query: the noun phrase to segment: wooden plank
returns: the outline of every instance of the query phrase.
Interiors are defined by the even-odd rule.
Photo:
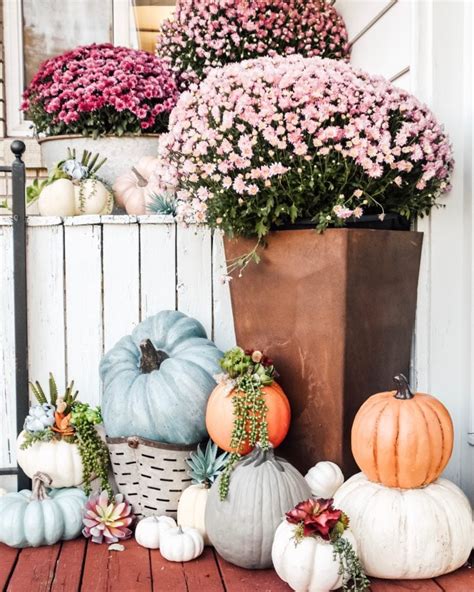
[[[63,389],[65,382],[65,326],[64,303],[64,238],[62,225],[30,226],[27,233],[28,314],[29,366],[29,378],[34,381],[38,380],[43,386],[47,386],[49,371],[54,374],[59,389]]]
[[[187,592],[225,592],[216,561],[213,549],[209,547],[205,547],[203,554],[195,560],[189,562],[183,563],[183,567],[186,581]]]
[[[186,581],[182,563],[170,562],[164,559],[161,555],[159,550],[150,550],[150,556],[151,570],[152,574],[153,592],[175,592],[186,591]]]
[[[0,590],[4,590],[16,563],[20,550],[12,548],[0,543]]]
[[[111,556],[109,562],[109,575],[108,590],[115,592],[150,592],[152,583],[149,555],[149,551],[140,546],[133,538],[122,543],[125,547],[125,550],[121,552],[111,552]]]
[[[102,298],[102,268],[101,253],[102,229],[101,225],[76,226],[65,226],[65,282],[67,342],[67,381],[74,380],[82,401],[96,405],[100,403],[101,384],[98,371],[98,365],[103,353]]]
[[[227,274],[225,255],[222,233],[215,231],[213,237],[212,249],[213,263],[213,338],[216,344],[221,350],[225,351],[235,345],[236,341],[229,285],[224,279]],[[237,282],[239,278],[232,280]]]
[[[411,64],[411,54],[412,8],[411,3],[406,1],[398,1],[363,35],[353,44],[351,56],[351,64],[361,68],[373,74],[378,74],[390,78]]]
[[[225,588],[227,592],[288,592],[292,589],[277,576],[276,572],[272,569],[258,570],[248,570],[240,568],[227,562],[216,554],[217,562],[219,566]]]
[[[178,309],[186,314],[199,320],[205,327],[208,337],[212,337],[212,294],[211,251],[211,231],[204,227],[190,227],[177,226],[177,285]]]
[[[371,592],[403,592],[407,591],[418,592],[441,592],[440,589],[433,580],[401,580],[397,581],[380,579],[376,578],[371,578]]]
[[[51,592],[76,592],[80,589],[80,585],[82,574],[82,570],[87,544],[87,540],[82,537],[74,540],[63,542],[57,562],[55,573],[51,588]]]
[[[83,572],[81,588],[82,592],[108,592],[109,566],[110,553],[106,544],[96,544],[88,541],[87,546],[85,559],[83,567]]]
[[[174,310],[176,306],[176,226],[174,222],[166,224],[141,223],[140,222],[140,244],[141,320],[164,310]]]
[[[15,353],[14,330],[14,304],[13,281],[13,241],[12,226],[0,226],[0,318],[0,454],[0,466],[4,467],[13,466],[15,461],[16,422],[15,385]]]
[[[129,334],[139,321],[139,268],[138,264],[139,252],[139,237],[138,224],[134,223],[121,224],[109,223],[103,225],[103,264],[104,318],[104,350],[108,351],[123,336]],[[125,215],[124,218],[132,218]]]
[[[7,592],[49,592],[54,576],[56,563],[60,550],[60,543],[50,546],[23,549],[21,552],[13,574],[7,586]]]
[[[469,564],[453,573],[444,575],[434,579],[434,580],[444,592],[472,592],[474,589],[474,570]]]

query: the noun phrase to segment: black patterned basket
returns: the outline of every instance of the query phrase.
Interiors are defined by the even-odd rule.
[[[118,491],[123,494],[132,505],[136,516],[140,518],[152,515],[166,515],[176,518],[178,502],[183,490],[190,486],[192,481],[187,472],[188,468],[186,461],[190,457],[190,453],[195,449],[195,445],[185,446],[175,446],[154,441],[139,437],[107,438],[107,442],[112,468]]]

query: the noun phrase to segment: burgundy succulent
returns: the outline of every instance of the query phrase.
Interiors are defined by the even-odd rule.
[[[333,507],[333,499],[309,499],[296,505],[296,507],[286,514],[287,521],[302,527],[302,536],[319,536],[325,540],[331,540],[336,533],[341,533],[349,526],[349,519],[342,511]]]

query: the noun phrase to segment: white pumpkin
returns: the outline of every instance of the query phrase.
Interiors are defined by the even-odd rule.
[[[51,488],[75,487],[79,486],[83,481],[83,466],[78,446],[75,444],[68,443],[63,440],[54,440],[47,442],[37,442],[25,449],[20,448],[24,441],[25,432],[21,432],[18,437],[17,442],[17,461],[19,465],[28,477],[32,478],[34,474],[38,472],[45,473],[52,478]]]
[[[113,189],[116,196],[116,200],[119,205],[125,209],[128,214],[135,215],[144,215],[146,212],[146,206],[149,199],[150,187],[149,189],[148,178],[141,173],[138,168],[132,167],[131,172],[123,174],[117,178],[113,186]]]
[[[339,466],[333,462],[327,461],[321,461],[311,468],[305,476],[305,479],[310,487],[313,498],[322,498],[327,499],[332,498],[335,493],[344,482],[344,476]]]
[[[74,185],[69,179],[59,179],[43,188],[38,199],[38,210],[41,216],[73,216],[75,213],[75,198]]]
[[[350,516],[351,529],[358,543],[360,558],[368,575],[388,579],[430,579],[455,570],[466,562],[472,549],[472,511],[468,499],[458,487],[446,479],[440,479],[423,488],[402,490],[388,487],[369,481],[363,473],[358,473],[347,481],[335,494],[334,505]]]
[[[164,531],[171,528],[176,528],[176,523],[173,518],[166,516],[150,516],[139,521],[135,530],[135,538],[138,544],[149,549],[160,549],[160,541]]]
[[[209,489],[203,484],[195,484],[186,488],[181,495],[178,505],[177,516],[177,521],[180,526],[196,528],[203,537],[205,545],[211,544],[207,536],[205,525],[205,514],[206,506],[209,494]]]
[[[85,179],[78,184],[74,185],[75,209],[75,215],[110,214],[113,208],[113,195],[102,182],[96,179]]]
[[[338,557],[334,557],[333,546],[319,537],[305,537],[296,544],[294,538],[295,525],[285,520],[279,525],[276,531],[272,548],[272,561],[278,576],[294,590],[301,592],[325,592],[340,588],[343,584],[343,576],[339,574],[340,564]],[[357,545],[354,537],[350,531],[346,530],[343,536],[350,542],[357,553]]]
[[[160,545],[160,550],[163,557],[169,561],[180,562],[190,561],[198,557],[202,554],[204,547],[204,539],[196,528],[180,527],[167,529],[161,534]]]

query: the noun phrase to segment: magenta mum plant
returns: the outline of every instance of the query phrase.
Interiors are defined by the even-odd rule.
[[[33,122],[38,132],[43,132],[47,135],[79,134],[96,136],[108,134],[118,135],[162,132],[166,130],[170,112],[176,103],[179,94],[173,73],[162,60],[146,52],[105,44],[93,45],[80,47],[44,62],[24,93],[21,108]]]
[[[328,1],[322,0],[178,0],[175,15],[163,23],[157,42],[157,54],[167,60],[179,76],[182,89],[205,77],[210,68],[244,60],[264,56],[299,54],[340,59],[348,59],[349,51],[347,32],[342,18]]]
[[[428,212],[448,186],[453,162],[448,138],[429,109],[408,93],[380,77],[367,74],[341,61],[292,56],[258,59],[213,70],[199,86],[182,95],[170,118],[170,132],[162,138],[161,160],[155,174],[156,190],[174,189],[178,195],[180,219],[222,228],[227,234],[264,237],[272,227],[310,218],[322,230],[329,226],[343,226],[348,218],[357,218],[364,214],[398,213],[409,219]]]

